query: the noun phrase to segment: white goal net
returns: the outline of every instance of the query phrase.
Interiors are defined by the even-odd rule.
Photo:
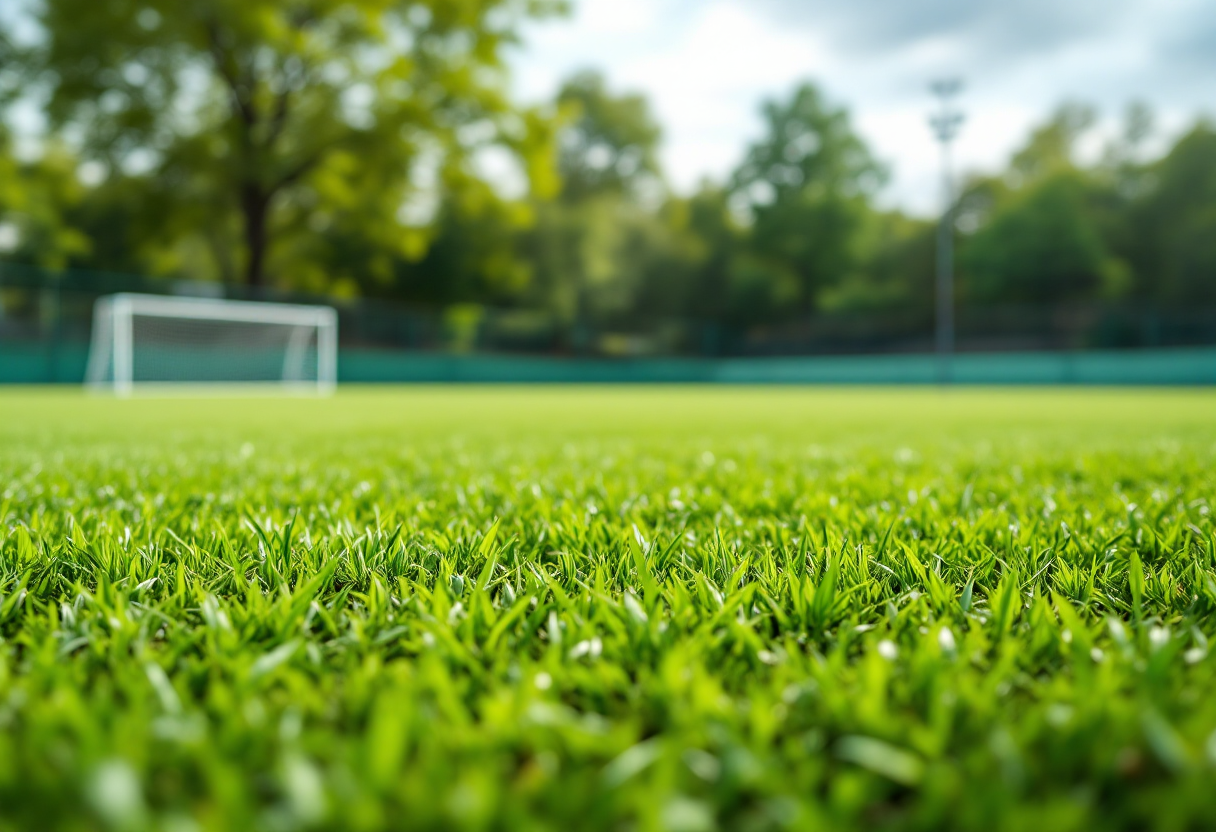
[[[86,381],[90,387],[112,390],[121,395],[151,388],[177,389],[259,385],[273,391],[329,394],[336,384],[337,314],[331,307],[129,294],[117,294],[97,300]]]

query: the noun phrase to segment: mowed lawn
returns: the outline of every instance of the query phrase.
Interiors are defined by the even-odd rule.
[[[256,398],[112,400],[69,390],[0,389],[0,830],[478,829],[493,830],[1201,829],[1216,826],[1216,531],[1216,391],[960,389],[417,387],[344,390],[330,400]]]

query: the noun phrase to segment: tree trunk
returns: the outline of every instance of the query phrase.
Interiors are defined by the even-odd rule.
[[[265,283],[264,265],[267,242],[267,222],[270,200],[267,194],[257,185],[247,185],[242,189],[241,206],[243,216],[247,256],[245,280],[247,286],[261,288]]]

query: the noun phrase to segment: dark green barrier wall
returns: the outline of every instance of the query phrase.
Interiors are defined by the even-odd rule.
[[[924,384],[938,381],[938,363],[933,355],[838,356],[712,360],[665,358],[608,360],[490,355],[460,355],[344,350],[339,359],[339,378],[343,382],[521,383],[743,383]],[[967,384],[1086,384],[1197,385],[1216,384],[1216,348],[1054,353],[1001,353],[957,355],[952,364],[952,381]],[[0,345],[0,383],[81,383],[88,353],[85,345],[69,343],[52,352],[41,346]]]
[[[937,382],[940,366],[933,355],[848,356],[714,360],[686,359],[585,360],[535,357],[464,356],[346,351],[340,356],[339,377],[343,382],[482,382],[753,383],[920,384]],[[1216,384],[1216,348],[1197,349],[1067,353],[1001,353],[960,355],[953,360],[951,377],[954,382],[976,384],[1128,384],[1193,385]]]
[[[88,348],[86,344],[71,343],[60,345],[54,349],[44,344],[35,344],[0,342],[0,383],[40,384],[45,383],[81,383],[84,377],[87,361]]]

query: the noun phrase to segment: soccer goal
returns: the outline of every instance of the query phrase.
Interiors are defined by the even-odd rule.
[[[337,312],[331,307],[132,294],[120,294],[99,298],[94,308],[94,324],[85,384],[125,396],[140,391],[218,390],[222,388],[320,394],[330,394],[336,385]]]

